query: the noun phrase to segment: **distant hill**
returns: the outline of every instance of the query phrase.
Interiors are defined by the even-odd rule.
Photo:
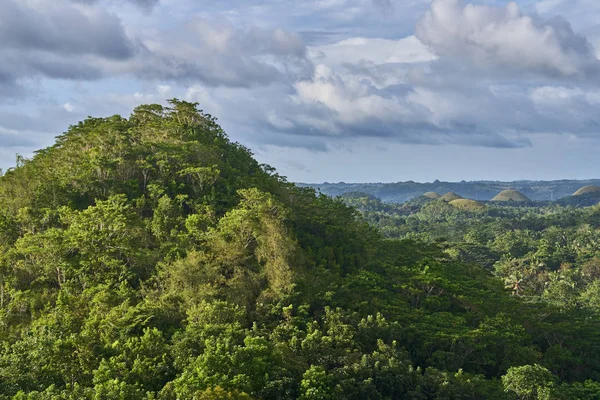
[[[449,204],[458,209],[463,211],[476,212],[482,211],[486,209],[485,205],[477,201],[468,199],[456,199],[449,202]]]
[[[422,196],[429,199],[439,199],[441,197],[438,193],[434,192],[427,192],[422,195]]]
[[[600,191],[592,191],[585,193],[571,196],[563,198],[558,200],[557,203],[561,205],[567,206],[586,207],[598,204],[600,203]]]
[[[520,192],[516,190],[504,190],[494,197],[491,201],[496,201],[503,202],[510,201],[525,202],[531,200],[528,198]]]
[[[341,194],[343,195],[340,196],[345,199],[359,199],[366,198],[370,200],[379,200],[377,197],[367,193],[361,192],[349,192]]]
[[[577,190],[573,195],[574,196],[578,196],[590,193],[596,193],[600,192],[600,186],[590,185],[586,186],[585,186]]]
[[[412,181],[391,183],[330,183],[326,182],[319,184],[299,183],[299,185],[311,187],[323,193],[334,197],[349,192],[362,192],[375,196],[385,202],[391,202],[402,203],[419,197],[428,192],[444,193],[453,192],[465,198],[482,201],[489,201],[501,191],[510,189],[517,190],[533,201],[548,201],[569,197],[576,191],[585,186],[600,186],[600,178],[591,180],[567,180],[545,181],[515,181],[511,182],[489,181],[476,181],[446,182],[438,181],[422,183]]]
[[[450,202],[454,200],[464,199],[463,197],[453,192],[449,192],[440,197],[440,199],[445,201]]]

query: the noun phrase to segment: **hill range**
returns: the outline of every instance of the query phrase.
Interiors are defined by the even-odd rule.
[[[360,192],[375,196],[385,202],[402,203],[416,198],[428,192],[443,194],[449,192],[453,192],[462,197],[477,200],[487,201],[492,199],[504,190],[517,190],[528,198],[535,201],[543,201],[556,200],[571,196],[583,187],[590,185],[600,186],[600,178],[590,180],[566,180],[544,181],[530,181],[526,180],[509,182],[493,181],[474,181],[446,182],[438,181],[421,183],[412,181],[391,183],[331,183],[327,182],[318,184],[302,183],[297,185],[310,187],[330,196],[338,196],[351,192]]]

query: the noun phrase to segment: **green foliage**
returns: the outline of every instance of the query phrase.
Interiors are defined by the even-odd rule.
[[[513,367],[508,370],[507,374],[502,377],[502,381],[505,391],[515,393],[519,399],[528,400],[546,400],[551,399],[552,390],[555,383],[555,378],[549,370],[537,364],[532,365],[526,365],[519,367]]]
[[[112,350],[114,356],[102,360],[94,373],[93,381],[95,386],[112,385],[113,382],[122,382],[143,392],[156,392],[162,389],[166,383],[173,379],[175,375],[168,345],[161,331],[155,328],[151,329],[146,328],[142,337],[130,337],[123,343],[118,341],[112,344]]]
[[[600,369],[599,321],[600,303],[600,207],[585,208],[481,205],[462,201],[452,204],[423,197],[407,205],[389,204],[359,193],[337,200],[288,183],[269,166],[258,164],[246,148],[229,140],[214,118],[197,109],[197,104],[171,100],[169,107],[147,105],[138,107],[130,117],[90,118],[72,127],[53,144],[0,177],[0,399],[430,399],[597,398]]]

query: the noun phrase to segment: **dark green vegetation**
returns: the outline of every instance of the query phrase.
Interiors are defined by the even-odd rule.
[[[534,362],[519,366],[513,364],[502,380],[505,389],[516,388],[517,382],[507,383],[512,379],[518,379],[522,388],[520,397],[526,399],[599,398],[598,371],[578,377],[579,372],[600,360],[589,359],[599,357],[600,319],[600,203],[589,207],[545,203],[491,202],[476,208],[457,206],[456,202],[472,202],[472,200],[455,200],[449,203],[438,200],[417,200],[403,204],[383,203],[375,197],[343,198],[346,203],[357,207],[368,221],[391,240],[411,240],[441,247],[450,259],[479,271],[485,270],[494,281],[500,281],[516,303],[513,310],[507,314],[529,334],[539,358]],[[488,305],[496,301],[507,301],[487,294],[481,302]],[[537,380],[545,382],[542,386],[525,390],[523,388]],[[482,295],[488,290],[479,284],[478,289]],[[454,275],[450,281],[457,282],[462,276]]]
[[[420,183],[411,181],[392,183],[337,183],[301,184],[316,189],[323,193],[335,197],[350,192],[360,192],[372,195],[386,202],[405,202],[418,197],[428,192],[443,194],[449,192],[454,192],[463,197],[481,201],[490,200],[503,190],[517,190],[533,201],[551,201],[569,197],[584,186],[600,186],[600,180],[588,180],[584,181],[570,180],[548,181],[520,181],[508,182],[482,181],[442,182],[437,180],[429,183]],[[600,193],[596,194],[600,200]]]
[[[343,200],[361,208],[366,218],[341,202],[286,182],[268,166],[258,164],[247,149],[229,141],[214,119],[197,111],[196,105],[172,100],[170,109],[155,105],[138,107],[130,117],[90,118],[70,128],[58,141],[0,177],[0,398],[33,399],[596,399],[600,394],[600,318],[599,208],[541,208],[488,206],[475,215],[443,201],[424,199],[405,205],[388,204],[356,192]]]

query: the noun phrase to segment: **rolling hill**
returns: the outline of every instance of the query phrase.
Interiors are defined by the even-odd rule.
[[[498,202],[510,202],[508,201],[517,202],[525,202],[530,201],[530,199],[517,190],[504,190],[491,199],[491,201]]]
[[[488,181],[472,181],[450,182],[437,181],[421,183],[412,181],[389,183],[347,183],[343,182],[335,183],[299,183],[299,185],[311,187],[320,192],[335,197],[347,192],[363,192],[375,196],[385,202],[402,203],[421,196],[427,192],[445,193],[454,192],[463,197],[481,201],[489,201],[503,190],[514,189],[519,191],[533,201],[545,201],[556,200],[570,196],[583,186],[591,185],[600,186],[600,179],[593,180],[567,180],[545,181],[514,181],[510,182]]]
[[[463,199],[463,197],[453,192],[448,192],[441,196],[439,199],[444,201],[449,202],[454,200]]]

